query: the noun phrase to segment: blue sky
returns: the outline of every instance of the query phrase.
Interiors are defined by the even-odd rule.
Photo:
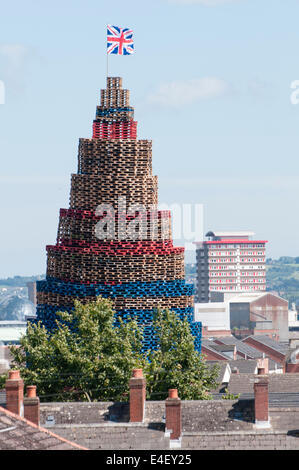
[[[122,76],[125,87],[131,90],[131,103],[135,108],[135,118],[139,121],[138,137],[153,139],[153,172],[159,176],[159,200],[164,203],[204,204],[204,230],[250,230],[255,232],[256,238],[269,240],[267,255],[276,258],[283,255],[299,256],[298,190],[299,186],[299,105],[290,104],[291,83],[299,78],[299,0],[138,0],[109,2],[98,0],[26,0],[12,0],[1,4],[0,29],[0,79],[5,86],[5,104],[0,105],[1,200],[2,212],[0,255],[0,277],[45,273],[46,264],[45,245],[55,243],[60,207],[68,207],[71,173],[76,173],[78,138],[91,136],[91,129],[100,89],[105,87],[106,67],[106,23],[133,28],[136,52],[133,56],[109,57],[109,75]]]

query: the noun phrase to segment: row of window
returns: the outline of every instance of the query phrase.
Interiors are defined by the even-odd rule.
[[[210,280],[210,285],[214,284],[215,283],[234,283],[238,282],[236,280],[228,279],[213,279],[215,280]],[[244,284],[245,282],[246,284],[249,283],[255,284],[256,283],[264,284],[265,282],[265,280],[263,279],[245,279],[241,282]]]
[[[212,258],[208,261],[211,263],[221,263],[236,262],[236,260],[232,258]],[[240,260],[242,263],[255,262],[265,262],[265,258],[240,258]]]
[[[255,290],[259,291],[261,290],[261,286],[243,286],[239,288],[234,286],[215,286],[214,288],[213,286],[213,291],[227,291],[228,289],[232,291],[255,291]]]
[[[251,249],[256,248],[265,248],[265,244],[245,244],[241,243],[243,244],[227,244],[223,245],[217,244],[213,245],[212,243],[209,247],[211,249],[217,249],[215,250],[222,249],[238,248],[242,249],[247,248]]]
[[[239,255],[236,253],[240,253],[241,256],[248,255],[252,256],[265,255],[265,252],[263,251],[248,251],[240,250],[239,252],[235,251],[226,251],[220,252],[222,251],[217,251],[209,252],[209,257],[216,256],[235,256]],[[201,253],[201,256],[204,256],[204,253]]]
[[[217,264],[219,265],[210,265],[209,267],[209,271],[216,270],[228,271],[229,270],[237,271],[236,265],[221,265]],[[240,272],[242,269],[242,272],[246,272],[246,270],[265,270],[265,266],[263,265],[250,265],[242,266],[241,264],[240,268]]]
[[[240,275],[242,278],[248,276],[256,276],[265,277],[265,271],[254,272],[250,271],[252,272],[242,271],[244,272],[240,272]]]
[[[221,271],[219,272],[211,272],[210,275],[212,277],[238,277],[238,273],[241,278],[248,277],[258,276],[259,277],[265,277],[265,272],[261,271],[255,272],[249,271],[251,272],[241,272],[240,275],[237,271],[231,272],[233,271]]]
[[[231,277],[237,277],[237,271],[233,272],[211,272],[210,276],[215,277],[215,276],[226,277],[230,276]]]

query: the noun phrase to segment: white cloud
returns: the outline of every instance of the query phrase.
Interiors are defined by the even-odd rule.
[[[7,65],[10,69],[17,70],[22,67],[22,66],[27,55],[27,48],[24,46],[20,44],[0,44],[0,57],[1,61],[5,60]]]
[[[228,93],[230,87],[226,81],[215,77],[206,77],[199,79],[194,79],[183,81],[174,81],[169,83],[161,84],[159,88],[148,97],[148,102],[154,104],[177,107],[190,104],[197,101],[202,100],[220,97]]]
[[[21,44],[0,44],[0,78],[5,84],[7,89],[11,90],[15,93],[19,94],[19,93],[24,91],[24,85],[26,74],[26,69],[29,62],[33,55],[32,50]]]

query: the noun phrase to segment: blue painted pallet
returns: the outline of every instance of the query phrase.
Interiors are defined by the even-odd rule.
[[[52,278],[48,278],[42,281],[37,281],[37,292],[52,292],[56,294],[82,297],[89,296],[100,296],[112,298],[121,297],[135,298],[148,296],[153,297],[157,296],[162,297],[192,296],[194,292],[194,286],[190,284],[186,284],[185,280],[165,281],[158,281],[146,283],[140,282],[125,283],[113,286],[100,283],[87,285],[82,284],[70,283]]]
[[[153,318],[154,310],[150,310],[144,311],[145,310],[127,309],[129,310],[117,311],[115,314],[115,326],[119,325],[118,317],[121,317],[125,322],[135,318],[139,325],[143,327],[144,338],[143,341],[143,351],[156,348],[156,344],[154,332],[152,324]],[[57,314],[58,311],[66,311],[70,312],[74,307],[53,306],[44,304],[37,305],[36,318],[30,322],[35,323],[41,321],[45,328],[51,332],[57,327],[55,321],[60,318]],[[201,350],[201,323],[193,321],[193,310],[192,306],[187,308],[172,308],[171,310],[178,314],[181,320],[187,319],[190,326],[191,332],[194,337],[194,342],[195,348],[199,353]]]

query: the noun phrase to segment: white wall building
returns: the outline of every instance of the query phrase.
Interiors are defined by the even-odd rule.
[[[21,336],[25,334],[26,332],[27,327],[27,323],[26,322],[18,321],[0,321],[0,341],[3,345],[12,344],[19,344]]]
[[[202,322],[202,326],[208,328],[208,330],[230,330],[230,319],[229,302],[214,302],[212,303],[195,303],[194,310],[195,321],[199,321]]]
[[[288,315],[288,322],[289,328],[291,327],[295,328],[299,328],[298,313],[296,309],[296,307],[294,303],[293,302],[291,310],[289,310]]]

